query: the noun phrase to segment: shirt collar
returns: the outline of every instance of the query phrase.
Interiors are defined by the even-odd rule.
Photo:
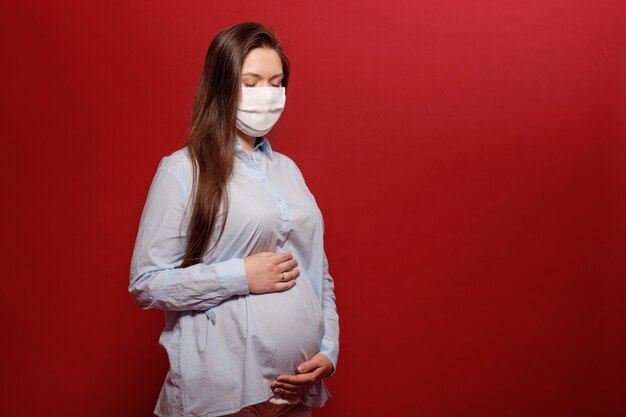
[[[272,159],[273,155],[273,151],[269,142],[265,137],[261,137],[259,141],[252,151],[253,152],[258,148],[259,151],[266,153],[269,158]],[[235,145],[237,150],[243,151],[242,145],[239,139],[235,138]]]

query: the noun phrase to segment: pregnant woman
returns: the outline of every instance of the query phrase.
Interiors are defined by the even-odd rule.
[[[194,102],[192,124],[186,146],[161,160],[144,206],[132,259],[129,291],[140,308],[165,310],[165,327],[158,342],[167,352],[170,365],[154,413],[163,417],[256,416],[310,416],[310,407],[322,407],[330,395],[321,379],[334,373],[339,349],[339,331],[333,282],[323,248],[323,222],[321,214],[296,164],[288,157],[272,149],[266,136],[284,110],[290,65],[272,31],[259,23],[241,23],[221,31],[210,44]]]

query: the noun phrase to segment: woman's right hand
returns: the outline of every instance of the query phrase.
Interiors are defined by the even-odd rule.
[[[296,278],[300,275],[300,271],[295,268],[298,264],[297,260],[293,258],[292,254],[288,252],[284,253],[274,252],[260,252],[244,258],[244,267],[249,290],[250,293],[266,293],[271,292],[284,291],[289,289],[296,285]]]

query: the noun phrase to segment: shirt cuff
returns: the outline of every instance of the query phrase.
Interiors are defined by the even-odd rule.
[[[339,349],[338,344],[327,339],[322,339],[319,352],[325,355],[331,362],[333,366],[333,370],[327,377],[331,376],[335,373],[337,364],[338,356],[338,351]]]
[[[213,266],[219,289],[220,295],[225,299],[235,295],[249,295],[249,290],[246,277],[243,258],[234,258],[227,261],[217,263]]]

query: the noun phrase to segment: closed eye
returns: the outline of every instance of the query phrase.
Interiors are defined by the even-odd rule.
[[[254,87],[257,85],[255,84],[245,84],[244,82],[244,86],[249,87]],[[269,84],[273,87],[281,87],[281,84]]]

